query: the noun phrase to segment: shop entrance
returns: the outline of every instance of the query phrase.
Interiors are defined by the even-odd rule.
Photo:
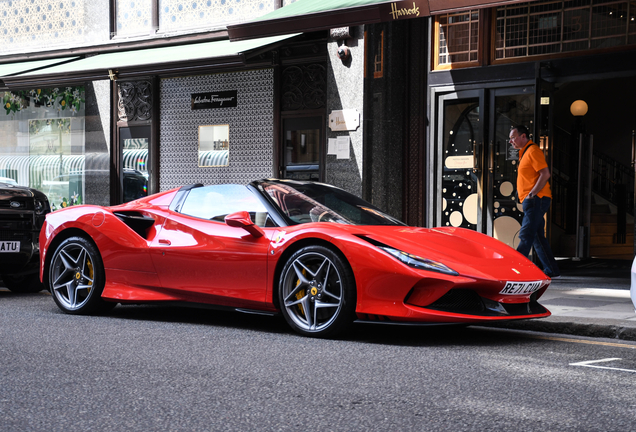
[[[634,251],[634,168],[633,163],[636,153],[636,89],[633,76],[623,78],[593,79],[555,83],[553,94],[553,154],[551,183],[554,197],[552,208],[552,244],[555,255],[581,258],[632,259]]]
[[[144,197],[148,195],[149,171],[149,145],[151,137],[151,128],[150,125],[118,127],[119,143],[119,147],[121,150],[121,161],[119,182],[121,191],[121,202],[127,202]]]
[[[321,155],[322,151],[320,142],[322,142],[324,118],[319,115],[315,116],[303,116],[287,117],[283,118],[283,140],[280,173],[281,177],[286,179],[320,181],[322,176],[321,173]]]
[[[437,176],[441,190],[437,204],[435,226],[450,226],[467,228],[488,234],[515,248],[518,241],[517,236],[523,216],[516,195],[516,177],[518,154],[509,144],[508,137],[511,127],[520,124],[533,128],[535,112],[534,86],[487,90],[483,89],[441,94],[438,99],[437,146],[439,150]]]
[[[634,160],[636,156],[636,88],[633,77],[545,83],[523,87],[484,89],[437,93],[436,100],[435,138],[436,166],[434,181],[440,193],[435,194],[432,216],[433,226],[453,226],[475,230],[494,237],[516,249],[523,213],[517,199],[516,188],[518,153],[509,145],[508,136],[512,125],[523,124],[536,134],[531,137],[543,150],[551,170],[550,182],[553,199],[546,230],[556,256],[580,258],[632,259],[634,251]],[[583,114],[571,108],[574,101],[584,101],[587,109]]]

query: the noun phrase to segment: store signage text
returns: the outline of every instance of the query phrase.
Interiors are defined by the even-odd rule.
[[[191,110],[201,109],[222,108],[237,107],[237,90],[232,90],[228,91],[223,91],[203,93],[191,94]]]
[[[450,156],[446,158],[445,163],[445,167],[449,169],[470,169],[475,168],[475,159],[473,155],[465,155],[461,156]]]
[[[336,110],[331,112],[329,116],[329,126],[332,131],[351,131],[355,130],[359,127],[360,123],[360,116],[359,112],[355,109],[346,109],[344,110]]]
[[[398,19],[401,17],[416,17],[420,15],[420,10],[419,6],[417,6],[415,2],[412,3],[413,7],[411,8],[398,8],[397,3],[391,3],[391,13],[392,19]]]

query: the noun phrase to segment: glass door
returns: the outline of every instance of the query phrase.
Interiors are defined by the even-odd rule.
[[[149,171],[149,153],[151,130],[151,126],[141,126],[119,127],[119,143],[121,150],[120,182],[121,192],[121,202],[128,202],[148,195]]]
[[[321,177],[320,161],[321,159],[321,148],[320,144],[322,140],[321,136],[323,120],[322,116],[314,116],[312,117],[304,117],[284,118],[283,123],[283,157],[282,176],[287,179],[319,181]]]
[[[482,168],[483,156],[484,90],[457,92],[441,95],[438,100],[438,147],[441,151],[438,160],[438,179],[441,179],[441,194],[437,204],[436,226],[446,226],[461,227],[483,232],[483,187]]]
[[[518,153],[509,143],[509,134],[512,126],[525,125],[530,131],[534,131],[535,105],[534,86],[524,87],[465,91],[443,94],[438,99],[437,141],[438,157],[437,170],[438,188],[435,225],[467,228],[488,234],[515,248],[518,243],[518,234],[523,216],[522,207],[518,203],[516,188]],[[543,150],[547,145],[547,141],[541,138],[538,143]]]
[[[518,235],[523,216],[522,207],[518,201],[516,187],[517,172],[519,156],[517,151],[509,144],[509,134],[512,127],[519,125],[525,125],[532,134],[534,128],[535,104],[534,88],[530,86],[521,88],[495,89],[490,92],[490,115],[488,159],[488,178],[489,190],[487,207],[487,233],[514,248],[518,245]],[[543,149],[543,142],[538,142]]]

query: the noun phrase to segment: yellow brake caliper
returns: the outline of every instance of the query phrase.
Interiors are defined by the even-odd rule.
[[[87,260],[87,265],[89,276],[91,280],[88,284],[89,285],[88,292],[90,293],[93,282],[92,282],[94,279],[94,273],[92,263],[90,260]]]
[[[301,290],[297,292],[296,296],[297,300],[301,300],[305,295],[306,294],[306,290]],[[303,306],[299,302],[298,306],[302,315],[305,315]],[[297,282],[296,287],[298,287],[299,286],[301,282],[300,277]],[[304,275],[306,275],[306,272],[303,268],[302,273]]]

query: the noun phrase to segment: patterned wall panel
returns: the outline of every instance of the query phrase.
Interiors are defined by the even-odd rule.
[[[166,190],[186,184],[199,183],[207,184],[236,183],[243,184],[258,178],[271,177],[273,173],[273,116],[274,102],[272,69],[263,69],[250,71],[164,79],[160,85],[160,190]],[[229,167],[198,167],[198,126],[213,124],[229,124]],[[191,110],[191,94],[228,90],[237,90],[237,107]]]
[[[270,12],[275,9],[275,2],[271,0],[197,0],[190,1],[177,0],[159,0],[159,19],[160,31],[179,31],[190,28],[218,27],[233,22],[249,21]]]
[[[11,52],[39,51],[45,49],[64,46],[80,46],[88,44],[107,41],[109,37],[109,22],[108,18],[109,6],[107,1],[79,0],[2,0],[0,4],[0,39],[3,54]]]
[[[39,40],[43,38],[61,38],[71,35],[81,35],[84,24],[83,0],[71,1],[64,0],[58,1],[13,0],[0,2],[0,26],[3,43],[25,42]]]

